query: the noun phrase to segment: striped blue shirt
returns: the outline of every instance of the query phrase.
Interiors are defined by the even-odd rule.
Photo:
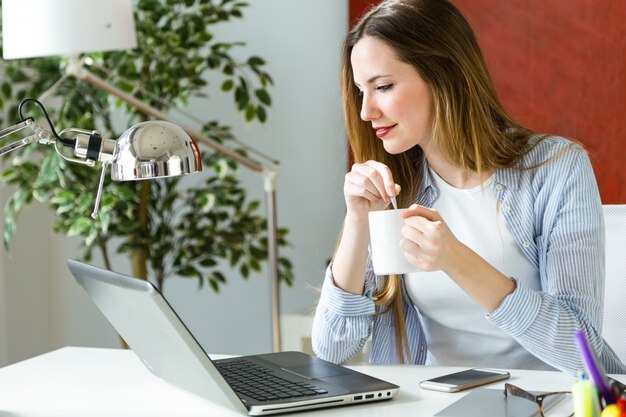
[[[485,316],[487,320],[518,341],[524,348],[547,364],[574,375],[583,367],[573,336],[576,329],[584,329],[591,346],[600,356],[606,371],[610,373],[626,373],[626,368],[601,336],[604,284],[604,223],[601,203],[595,177],[587,154],[580,146],[564,138],[549,137],[538,144],[512,168],[495,170],[493,191],[500,204],[500,211],[523,253],[540,273],[541,290],[533,290],[518,282],[515,291],[508,295],[496,310]],[[320,358],[340,364],[361,350],[368,339],[372,338],[371,363],[397,363],[392,312],[380,314],[381,306],[374,306],[374,292],[383,285],[382,278],[375,275],[368,259],[363,295],[355,295],[344,291],[334,285],[331,266],[327,270],[316,312],[312,332],[313,349]],[[428,349],[418,309],[413,305],[402,283],[404,313],[411,357],[404,359],[406,363],[425,364]],[[415,202],[431,208],[438,192],[431,182],[424,162],[423,167],[423,186]],[[547,164],[537,165],[555,156]]]

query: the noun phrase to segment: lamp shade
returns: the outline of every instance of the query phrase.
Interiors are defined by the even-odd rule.
[[[172,123],[164,121],[148,121],[137,124],[126,131],[116,142],[115,156],[111,168],[111,179],[118,181],[138,180],[182,175],[201,171],[201,157],[198,147],[188,134],[180,127]]]
[[[137,46],[133,12],[132,0],[2,0],[3,59],[27,58],[57,55],[76,55],[83,52],[102,51],[133,48]]]

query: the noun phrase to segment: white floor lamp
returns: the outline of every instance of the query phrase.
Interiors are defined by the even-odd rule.
[[[5,59],[28,58],[57,55],[74,56],[86,52],[137,48],[132,0],[2,0],[3,52]],[[170,116],[152,107],[108,83],[88,70],[86,62],[75,59],[67,68],[67,73],[119,98],[146,114],[181,126],[195,140],[263,176],[267,207],[268,263],[270,286],[272,341],[273,351],[281,351],[279,275],[276,195],[276,182],[279,166],[275,160],[265,166],[257,161],[241,155],[187,126]]]

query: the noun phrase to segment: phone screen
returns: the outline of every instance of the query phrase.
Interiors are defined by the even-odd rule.
[[[476,369],[471,369],[469,370],[463,371],[431,379],[432,382],[444,383],[452,385],[464,385],[468,383],[492,377],[497,374]]]
[[[509,378],[510,374],[504,371],[474,368],[446,375],[423,381],[419,384],[422,388],[448,392],[455,392],[487,384]]]

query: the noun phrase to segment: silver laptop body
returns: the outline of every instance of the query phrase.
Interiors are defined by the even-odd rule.
[[[398,386],[340,366],[310,356],[300,352],[284,352],[255,355],[212,361],[165,299],[151,283],[68,259],[68,266],[72,274],[117,331],[151,372],[166,381],[227,408],[251,415],[265,415],[391,399],[398,393]],[[265,377],[243,375],[245,381],[254,380],[263,383],[267,380],[283,380],[292,387],[295,383],[299,388],[295,398],[284,398],[286,393],[275,389],[269,394],[259,394],[232,381],[232,373],[228,370],[243,363],[248,367],[263,370]],[[227,375],[233,386],[229,385],[222,373]]]

